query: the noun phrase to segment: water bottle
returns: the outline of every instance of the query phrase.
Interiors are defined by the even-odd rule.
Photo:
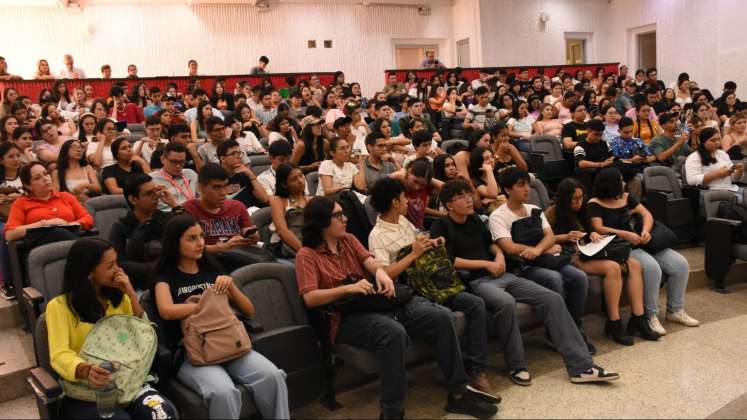
[[[117,399],[118,389],[115,380],[113,379],[102,388],[98,390],[96,395],[97,399],[97,409],[100,418],[110,418],[114,416],[117,405]],[[108,371],[111,376],[118,370],[115,364],[109,361],[101,363],[100,367]]]

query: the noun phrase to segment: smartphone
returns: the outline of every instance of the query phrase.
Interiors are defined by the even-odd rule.
[[[250,228],[242,235],[246,238],[248,238],[252,236],[258,232],[258,228],[255,226]]]

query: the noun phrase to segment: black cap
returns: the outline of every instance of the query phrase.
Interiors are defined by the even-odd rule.
[[[333,129],[337,129],[344,125],[353,123],[352,122],[352,118],[348,116],[344,117],[341,117],[335,120],[333,124]]]

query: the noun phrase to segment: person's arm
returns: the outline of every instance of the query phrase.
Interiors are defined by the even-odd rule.
[[[165,282],[158,282],[155,286],[155,294],[156,306],[160,317],[165,320],[181,320],[194,313],[198,305],[193,303],[174,304],[172,296],[168,284]]]
[[[98,177],[95,171],[91,166],[87,165],[85,169],[87,176],[89,182],[86,184],[86,188],[93,193],[101,193],[101,186],[99,183]]]
[[[641,237],[637,234],[633,232],[623,230],[615,229],[605,226],[601,217],[590,217],[590,223],[593,230],[602,235],[615,235],[626,240],[635,246],[641,242]]]
[[[285,217],[285,208],[283,198],[276,196],[271,196],[269,200],[271,211],[271,217],[280,238],[283,242],[297,252],[302,246],[301,240],[288,228]]]
[[[517,148],[512,144],[507,144],[509,149],[509,153],[511,157],[514,164],[520,169],[524,171],[528,171],[529,167],[527,163]]]
[[[116,178],[112,177],[109,177],[104,179],[104,184],[109,194],[123,194],[123,189],[119,187],[116,181]]]
[[[40,161],[50,163],[48,164],[55,163],[56,163],[59,154],[45,148],[41,149],[39,149],[38,153],[38,157]]]
[[[544,128],[542,123],[540,122],[542,121],[535,121],[532,125],[535,134],[540,135],[544,134]],[[548,97],[544,98],[547,99],[547,98]]]
[[[75,218],[71,223],[78,223],[83,230],[90,230],[93,226],[93,218],[77,199],[73,196],[62,192],[61,196],[63,199],[63,201],[71,207]]]
[[[578,144],[578,142],[573,141],[572,137],[568,136],[564,136],[562,139],[563,148],[566,149],[574,149]]]
[[[230,285],[228,289],[229,300],[240,312],[249,317],[253,317],[256,313],[256,309],[248,296],[247,296],[240,290],[231,277],[227,276],[220,276],[215,280],[217,285],[217,280],[223,277],[227,277],[230,281]]]
[[[149,165],[142,157],[138,155],[133,155],[131,164],[134,165],[139,165],[141,169],[144,174],[147,174],[151,172],[151,169]]]
[[[513,118],[508,121],[509,135],[510,137],[516,139],[525,137],[520,133],[516,132],[514,127],[517,121]]]
[[[674,144],[665,150],[660,152],[661,153],[656,154],[656,158],[661,162],[665,162],[674,155],[677,151],[687,140],[689,136],[687,132],[683,132],[683,134],[676,140]]]
[[[356,190],[363,192],[367,191],[367,185],[365,177],[365,157],[361,156],[358,161],[358,165],[357,172],[353,178],[353,184]]]
[[[330,197],[334,196],[336,193],[345,189],[345,187],[333,187],[333,175],[325,175],[319,174],[319,182],[321,183],[325,196]]]
[[[52,173],[52,185],[53,191],[58,192],[60,191],[60,189],[59,170],[55,169]]]
[[[315,263],[311,256],[304,254],[305,250],[303,250],[297,254],[296,261],[296,266],[297,280],[299,283],[299,291],[307,308],[314,308],[327,305],[351,294],[373,294],[373,289],[367,279],[362,279],[356,283],[338,286],[333,288],[323,289],[318,288],[319,281],[318,280],[319,273]]]
[[[96,138],[96,149],[94,153],[88,153],[89,162],[97,168],[101,168],[103,161],[103,156],[105,145],[105,139],[103,135],[97,133]]]
[[[198,130],[198,123],[196,119],[190,123],[190,130],[192,138],[192,141],[196,141],[198,138],[198,134],[197,136]]]
[[[47,305],[46,312],[47,333],[49,352],[49,358],[52,368],[64,379],[71,382],[75,382],[79,379],[85,379],[88,375],[88,370],[85,362],[78,353],[71,349],[70,345],[71,325],[74,325],[73,315],[66,305],[62,305],[58,299],[54,299]]]

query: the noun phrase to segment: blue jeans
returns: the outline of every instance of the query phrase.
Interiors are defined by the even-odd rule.
[[[531,280],[563,296],[570,314],[576,324],[581,325],[583,316],[585,311],[585,306],[588,289],[588,277],[586,273],[570,264],[569,264],[558,270],[553,270],[535,266],[524,269],[520,274],[523,277]]]
[[[684,296],[687,286],[689,275],[689,265],[686,259],[679,253],[669,248],[652,255],[640,248],[636,248],[631,251],[631,257],[635,258],[641,263],[644,286],[644,308],[647,316],[652,316],[658,314],[658,302],[661,282],[663,273],[668,276],[667,295],[667,312],[676,312],[684,308]]]
[[[197,366],[192,365],[186,357],[176,377],[187,386],[202,396],[208,407],[211,419],[238,419],[241,411],[242,404],[240,392],[234,382],[248,386],[252,389],[256,405],[263,418],[272,419],[289,419],[288,393],[285,379],[286,375],[284,371],[276,367],[272,362],[256,351],[252,351],[238,358],[219,365]]]

